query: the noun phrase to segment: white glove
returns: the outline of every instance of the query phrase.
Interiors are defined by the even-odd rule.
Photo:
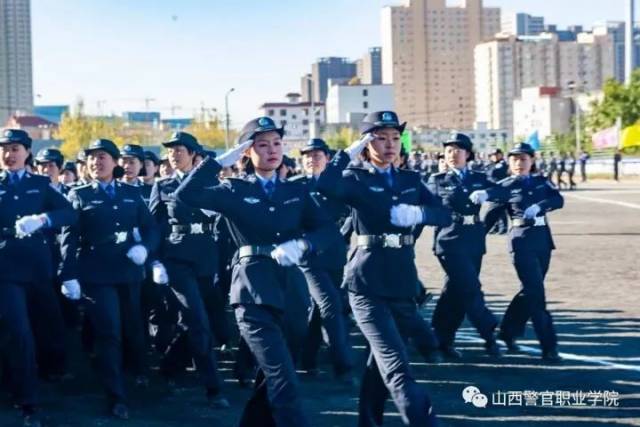
[[[526,219],[532,219],[536,217],[537,215],[541,210],[540,206],[536,204],[534,204],[530,206],[524,211],[523,216]]]
[[[208,217],[212,217],[216,215],[216,212],[211,210],[201,209],[200,209],[202,213],[206,215]]]
[[[403,227],[411,227],[424,222],[424,215],[421,207],[407,204],[399,204],[391,208],[391,223],[396,226]]]
[[[67,298],[71,300],[79,300],[81,296],[81,288],[79,282],[75,279],[63,281],[61,288],[61,293]]]
[[[488,199],[488,194],[486,190],[476,190],[471,193],[469,197],[470,201],[475,204],[479,205],[487,201]]]
[[[352,161],[356,159],[364,149],[368,143],[376,138],[370,133],[368,133],[360,138],[360,139],[354,142],[348,147],[343,152],[347,153]]]
[[[147,259],[148,253],[146,249],[143,245],[138,244],[131,247],[127,253],[127,257],[135,264],[139,266],[143,265]]]
[[[290,240],[279,245],[271,252],[271,256],[279,265],[288,267],[299,263],[307,248],[306,244],[301,238],[296,240]]]
[[[17,220],[15,224],[15,228],[17,237],[20,238],[27,236],[33,233],[38,230],[46,224],[47,220],[46,215],[43,214],[39,215],[31,215],[23,217]]]
[[[251,140],[246,141],[231,149],[219,156],[215,160],[224,168],[233,166],[236,162],[249,147],[253,144],[253,140],[249,139]]]
[[[152,270],[153,282],[160,285],[167,285],[169,280],[167,272],[163,264],[158,261],[154,261],[152,265]]]

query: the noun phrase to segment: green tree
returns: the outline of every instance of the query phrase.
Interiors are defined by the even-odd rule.
[[[338,150],[348,147],[352,142],[358,139],[358,135],[356,131],[349,127],[341,127],[337,132],[325,133],[322,138],[326,141],[330,148]]]

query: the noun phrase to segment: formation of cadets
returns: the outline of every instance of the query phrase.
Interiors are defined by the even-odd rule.
[[[546,308],[544,282],[554,247],[546,213],[563,207],[563,197],[547,177],[551,172],[528,144],[517,144],[504,157],[499,150],[491,154],[491,163],[481,168],[469,136],[453,133],[438,156],[405,155],[399,137],[406,127],[392,110],[368,114],[360,126],[361,138],[342,151],[333,152],[322,139],[312,139],[301,150],[302,173],[296,174],[296,162],[283,155],[283,129],[266,116],[247,122],[234,148],[219,156],[205,150],[191,134],[177,131],[164,145],[167,156],[162,158],[133,144],[119,148],[107,138],[93,141],[75,161],[65,163],[59,150],[48,148],[32,155],[30,135],[21,130],[6,129],[0,137],[0,362],[4,381],[27,426],[42,426],[38,392],[39,380],[58,381],[68,376],[68,336],[81,330],[82,344],[104,389],[109,413],[120,420],[129,418],[125,375],[131,375],[137,388],[148,386],[150,357],[159,361],[159,373],[170,389],[189,366],[195,365],[209,406],[223,410],[229,406],[216,358],[234,350],[234,374],[240,386],[254,386],[239,423],[244,426],[306,426],[312,424],[303,404],[296,367],[311,376],[318,375],[318,352],[325,343],[335,381],[358,392],[359,426],[377,426],[383,423],[384,402],[390,397],[406,426],[437,426],[437,406],[410,370],[407,347],[411,343],[429,363],[465,357],[455,346],[456,332],[466,317],[484,340],[488,357],[519,351],[517,341],[531,319],[545,361],[560,362],[552,318]],[[501,321],[487,306],[479,279],[487,232],[507,233],[508,247],[521,285]],[[418,313],[428,297],[417,274],[415,245],[425,227],[433,227],[433,252],[447,275],[430,322]],[[363,371],[350,345],[350,331],[355,323],[366,340],[368,356]]]

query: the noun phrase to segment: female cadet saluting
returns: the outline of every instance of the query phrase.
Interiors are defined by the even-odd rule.
[[[372,378],[380,375],[406,425],[417,426],[434,426],[436,421],[427,392],[419,387],[409,371],[409,363],[403,339],[417,309],[416,302],[418,277],[415,263],[414,236],[424,225],[445,225],[448,220],[447,212],[440,207],[437,198],[431,194],[422,182],[418,173],[394,168],[393,164],[400,152],[400,136],[406,124],[400,124],[395,112],[384,111],[368,114],[360,127],[363,137],[345,150],[338,152],[319,179],[317,185],[318,190],[328,196],[338,199],[351,206],[353,223],[357,245],[346,267],[344,280],[349,292],[349,301],[356,320],[371,349],[360,397],[360,425],[370,425],[373,409],[363,402],[372,401],[366,386]],[[370,166],[366,168],[347,167],[348,163],[357,158],[367,144]]]
[[[163,240],[159,255],[165,265],[156,260],[153,264],[154,282],[163,285],[169,284],[176,297],[175,299],[181,313],[180,322],[185,324],[183,328],[177,328],[181,335],[185,330],[190,351],[205,385],[207,397],[211,406],[225,408],[229,406],[228,401],[219,394],[221,383],[218,373],[207,309],[208,302],[216,291],[215,282],[218,266],[218,247],[216,233],[217,216],[210,215],[177,201],[174,194],[176,189],[192,170],[195,154],[201,148],[195,137],[185,132],[175,132],[169,141],[163,143],[167,150],[169,160],[175,172],[171,177],[162,178],[155,183],[151,194],[150,209],[161,229]],[[174,338],[173,343],[183,342]],[[171,348],[164,353],[171,354]]]
[[[495,340],[494,331],[498,321],[486,305],[479,278],[483,255],[486,251],[484,227],[479,218],[480,207],[476,203],[482,197],[486,198],[486,194],[479,191],[496,186],[483,173],[471,170],[468,166],[468,162],[473,156],[472,143],[469,137],[460,133],[454,133],[444,144],[444,155],[450,170],[430,176],[427,186],[433,193],[439,195],[445,207],[449,208],[452,222],[449,226],[437,228],[434,237],[434,252],[446,274],[444,287],[433,314],[432,322],[444,356],[451,358],[460,358],[461,354],[454,347],[455,334],[466,316],[485,341],[485,348],[489,355],[500,356],[500,349]]]
[[[493,202],[487,212],[485,221],[488,228],[506,210],[511,218],[512,227],[509,232],[509,249],[512,254],[514,265],[523,288],[512,300],[502,320],[499,336],[511,351],[517,351],[518,347],[514,340],[522,335],[527,322],[530,318],[542,349],[542,358],[549,361],[559,361],[560,357],[557,351],[557,339],[551,316],[546,307],[544,280],[550,264],[551,252],[555,247],[545,213],[563,207],[563,198],[555,187],[543,175],[531,175],[535,154],[533,148],[524,142],[515,146],[508,154],[509,166],[512,175],[498,183],[502,193],[489,195],[488,200]]]
[[[285,131],[267,117],[261,117],[246,124],[240,136],[238,146],[214,160],[208,156],[189,176],[176,191],[178,200],[188,205],[221,213],[228,221],[233,238],[239,249],[234,257],[230,303],[234,308],[240,331],[265,378],[270,413],[277,426],[308,426],[309,421],[301,406],[295,369],[284,337],[281,323],[284,307],[287,267],[298,264],[305,253],[324,250],[340,237],[330,219],[312,200],[307,188],[301,183],[279,181],[275,173],[283,158],[282,136]],[[243,155],[249,156],[256,172],[242,179],[229,179],[218,184],[216,177],[222,168],[231,166]],[[262,418],[262,425],[268,421]]]
[[[12,381],[11,387],[16,401],[22,411],[25,425],[40,426],[40,420],[36,412],[37,398],[37,367],[33,331],[29,317],[30,311],[36,312],[41,319],[52,319],[51,323],[41,325],[49,329],[42,332],[60,340],[64,339],[64,329],[53,332],[52,328],[61,324],[61,316],[55,292],[51,285],[55,272],[50,249],[50,235],[41,231],[75,223],[77,217],[67,200],[51,186],[49,178],[33,175],[25,170],[25,162],[30,153],[32,140],[24,130],[5,129],[0,136],[0,165],[3,171],[0,175],[0,318],[7,335],[9,350],[2,354]],[[60,322],[52,321],[60,318]]]
[[[160,238],[153,219],[142,199],[138,188],[116,181],[122,170],[116,163],[119,156],[119,150],[111,140],[100,139],[91,143],[85,151],[88,170],[93,182],[71,190],[68,197],[80,218],[77,225],[63,228],[62,235],[62,285],[78,288],[81,283],[87,296],[92,303],[87,310],[94,331],[98,372],[105,385],[112,416],[124,419],[128,418],[128,409],[125,403],[124,381],[122,363],[122,333],[132,356],[132,369],[140,383],[144,382],[145,357],[144,335],[140,305],[140,291],[144,264],[148,254],[157,247]]]

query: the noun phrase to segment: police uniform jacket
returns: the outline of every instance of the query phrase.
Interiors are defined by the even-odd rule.
[[[62,267],[61,276],[63,280],[78,279],[81,283],[100,284],[114,284],[131,283],[143,279],[144,267],[135,265],[126,255],[130,248],[137,244],[142,244],[150,254],[156,250],[159,242],[159,234],[155,222],[143,200],[137,187],[120,182],[115,182],[115,195],[113,199],[101,188],[97,181],[71,190],[68,197],[80,218],[76,225],[63,228],[61,241],[62,251]]]
[[[480,206],[473,203],[469,200],[470,194],[477,190],[490,190],[496,185],[488,179],[486,174],[468,168],[463,179],[453,170],[432,175],[427,184],[432,193],[437,194],[440,198],[444,207],[448,209],[451,219],[450,225],[443,227],[437,227],[435,231],[433,248],[436,255],[447,253],[463,253],[484,254],[486,250],[484,227],[479,218]]]
[[[490,198],[490,203],[485,218],[486,226],[490,227],[497,219],[502,211],[506,209],[512,221],[512,226],[509,232],[509,248],[510,252],[527,250],[532,251],[547,251],[555,248],[548,222],[545,214],[553,210],[563,208],[564,200],[560,193],[548,179],[540,175],[531,175],[526,178],[513,176],[503,180],[498,184],[500,192],[494,192]],[[524,211],[533,204],[538,204],[542,210],[538,215],[539,219],[522,220]]]
[[[170,177],[160,179],[154,184],[151,193],[149,208],[159,227],[161,234],[161,242],[158,255],[160,259],[177,260],[188,264],[201,276],[214,275],[218,269],[217,223],[219,216],[213,212],[205,212],[176,200],[175,193],[182,180],[176,172]]]
[[[50,280],[55,274],[51,250],[51,234],[45,229],[41,229],[28,237],[18,239],[15,235],[15,223],[19,218],[30,215],[47,213],[50,223],[50,228],[56,228],[74,223],[77,219],[77,215],[66,198],[50,186],[50,178],[25,172],[21,180],[17,184],[9,185],[9,172],[0,173],[0,283],[13,282],[25,283]]]
[[[445,225],[449,220],[446,210],[442,209],[437,199],[422,182],[419,173],[407,170],[393,169],[393,185],[389,187],[385,177],[369,164],[365,168],[347,167],[350,160],[346,153],[340,151],[334,157],[318,180],[318,188],[321,193],[340,200],[351,207],[352,227],[357,236],[409,235],[413,237],[426,225]],[[417,273],[415,263],[414,245],[404,245],[398,248],[376,245],[359,245],[350,254],[345,271],[344,285],[352,292],[392,298],[412,298],[416,296]],[[400,204],[421,205],[426,212],[426,223],[412,228],[397,227],[390,222],[390,211],[393,206]]]
[[[273,194],[269,199],[255,174],[242,179],[231,178],[220,182],[216,179],[222,167],[213,159],[207,157],[184,181],[176,191],[177,199],[190,206],[219,212],[227,219],[232,237],[238,248],[246,246],[269,248],[293,239],[306,239],[310,244],[313,251],[320,252],[325,250],[341,238],[328,215],[312,199],[306,186],[298,182],[282,181],[277,183]],[[230,299],[230,305],[245,304],[267,305],[280,310],[284,309],[284,292],[286,269],[280,266],[268,255],[240,257],[238,253],[234,256]]]

